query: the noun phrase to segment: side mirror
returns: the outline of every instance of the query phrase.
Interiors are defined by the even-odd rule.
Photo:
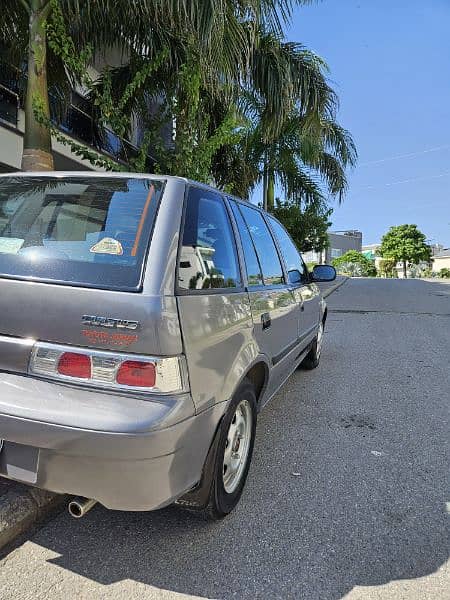
[[[329,265],[317,265],[313,267],[312,276],[312,280],[315,282],[330,282],[336,279],[336,271],[334,267]]]
[[[295,285],[296,284],[301,283],[302,279],[302,275],[299,270],[295,269],[293,269],[288,271],[288,280],[289,284]]]

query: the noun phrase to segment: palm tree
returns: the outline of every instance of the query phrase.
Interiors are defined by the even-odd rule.
[[[28,76],[27,91],[25,103],[25,126],[24,147],[22,159],[22,169],[27,170],[32,167],[36,170],[48,170],[53,168],[53,159],[51,153],[51,138],[49,130],[35,119],[33,108],[33,103],[39,102],[44,113],[50,115],[48,95],[47,66],[47,50],[45,25],[51,6],[49,0],[6,0],[3,14],[4,18],[0,32],[3,45],[7,45],[9,51],[13,49],[23,59],[19,50],[24,51],[28,45]],[[28,27],[28,40],[25,33]]]
[[[270,211],[274,205],[275,183],[279,184],[284,192],[286,200],[301,205],[325,200],[325,192],[335,197],[341,202],[347,189],[346,168],[355,165],[357,154],[351,135],[330,117],[317,116],[315,120],[309,115],[303,116],[294,108],[283,122],[279,131],[268,138],[262,119],[250,121],[237,147],[226,147],[219,152],[215,171],[221,185],[231,187],[232,192],[242,197],[248,197],[258,183],[263,182],[263,207]]]
[[[277,180],[285,192],[286,199],[299,205],[302,201],[307,203],[323,198],[323,188],[341,203],[347,189],[346,168],[354,166],[356,162],[356,149],[351,135],[330,117],[315,115],[311,118],[307,115],[303,117],[295,108],[285,121],[281,130],[275,139],[267,146],[263,161],[263,167],[267,180],[266,209],[271,210],[274,205],[274,191]]]
[[[323,183],[327,190],[341,201],[346,190],[347,184],[345,169],[356,164],[356,149],[350,134],[336,123],[337,97],[326,80],[327,66],[323,60],[299,44],[284,42],[279,36],[262,31],[258,42],[254,47],[246,80],[236,89],[237,102],[246,124],[243,128],[240,144],[223,148],[216,154],[215,175],[220,185],[229,187],[238,195],[247,197],[259,182],[263,182],[263,205],[270,210],[273,206],[275,182],[279,183],[284,190],[287,200],[297,202],[323,200]]]
[[[321,59],[298,44],[283,42],[280,36],[263,29],[252,34],[254,39],[249,54],[245,46],[236,64],[229,66],[220,60],[207,62],[193,38],[187,40],[174,37],[167,46],[170,50],[170,59],[161,64],[143,88],[134,97],[127,107],[129,119],[138,116],[145,131],[153,131],[152,146],[157,150],[159,125],[177,115],[177,137],[172,149],[159,148],[158,162],[163,172],[182,174],[199,179],[213,181],[245,197],[261,178],[266,182],[266,195],[273,195],[275,166],[284,164],[283,183],[289,182],[290,197],[301,192],[308,197],[318,198],[321,192],[318,184],[308,172],[312,165],[326,176],[331,191],[342,196],[346,184],[343,168],[354,161],[354,147],[350,137],[332,121],[337,100],[324,75],[326,65]],[[232,143],[222,143],[215,151],[213,160],[206,177],[193,167],[192,160],[203,152],[202,137],[212,139],[232,115],[237,125]],[[136,55],[124,66],[105,73],[98,87],[107,86],[116,94],[115,105],[119,105],[121,94],[147,57]],[[149,98],[159,102],[161,110],[160,119],[149,118],[148,105]],[[187,95],[183,85],[186,79],[186,70],[189,70],[188,87],[197,82],[197,98]],[[342,137],[336,147],[343,162],[327,150],[339,132]],[[248,32],[246,22],[238,20],[233,26]],[[309,168],[299,168],[298,157]],[[189,139],[188,149],[178,142]],[[190,110],[193,103],[197,103],[197,111]],[[162,50],[155,43],[154,52]],[[281,165],[275,171],[282,174]]]
[[[174,38],[183,40],[187,31],[191,33],[207,64],[219,65],[223,76],[237,77],[240,69],[239,58],[248,53],[258,28],[262,22],[273,31],[280,32],[284,21],[289,18],[292,6],[303,0],[242,0],[238,3],[228,0],[178,0],[129,2],[125,0],[104,0],[100,2],[85,2],[81,0],[3,0],[2,22],[0,26],[0,42],[20,63],[27,56],[27,84],[25,104],[25,130],[22,166],[23,170],[49,170],[53,168],[49,122],[50,118],[48,68],[49,61],[61,59],[61,55],[54,56],[47,39],[47,24],[56,11],[60,13],[78,49],[90,43],[96,51],[113,46],[121,48],[125,54],[130,50],[152,57],[156,55],[155,50]],[[64,86],[67,82],[66,75],[75,76],[65,64],[66,69],[58,69],[59,84]]]

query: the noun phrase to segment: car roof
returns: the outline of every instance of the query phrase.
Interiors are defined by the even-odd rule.
[[[258,206],[250,203],[243,199],[207,184],[203,183],[184,177],[168,175],[145,173],[115,171],[111,172],[85,171],[36,171],[30,172],[16,171],[8,173],[0,173],[0,179],[6,177],[58,177],[56,178],[71,177],[114,178],[141,179],[173,180],[201,187],[224,195],[237,201],[245,203],[249,203],[251,207],[261,212],[266,212]]]
[[[172,176],[148,174],[143,173],[119,172],[115,171],[111,172],[85,171],[35,171],[31,172],[17,171],[16,172],[4,173],[0,174],[0,178],[5,177],[76,177],[88,177],[97,178],[101,177],[108,178],[135,178],[140,179],[144,178],[163,179],[172,179],[186,181],[188,181],[184,178]]]

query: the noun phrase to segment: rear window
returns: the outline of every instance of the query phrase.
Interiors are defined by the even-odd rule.
[[[144,262],[157,210],[165,183],[159,180],[130,178],[69,176],[65,177],[0,177],[0,277],[22,278],[99,288],[134,291],[140,287]]]

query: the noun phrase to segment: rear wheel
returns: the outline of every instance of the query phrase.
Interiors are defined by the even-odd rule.
[[[323,342],[324,330],[324,325],[323,321],[321,321],[318,328],[317,335],[312,345],[311,349],[305,358],[300,365],[302,369],[310,370],[315,368],[319,365]]]
[[[221,426],[213,476],[211,482],[208,504],[205,511],[208,517],[214,520],[221,519],[231,512],[238,503],[244,487],[250,465],[253,450],[256,428],[257,410],[255,390],[249,380],[244,380],[236,392],[224,417]]]

